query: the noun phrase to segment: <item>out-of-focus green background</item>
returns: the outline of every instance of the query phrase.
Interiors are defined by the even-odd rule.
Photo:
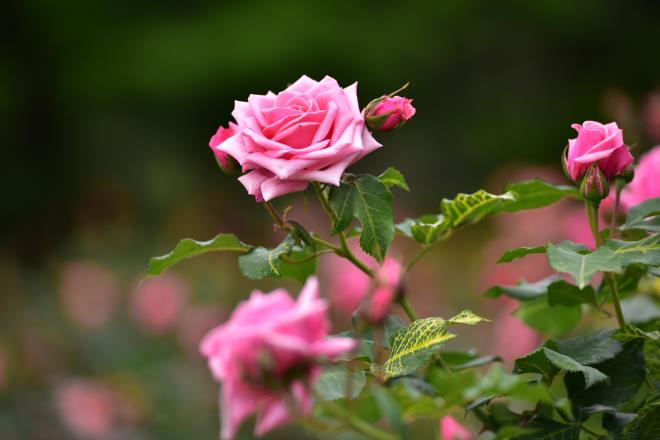
[[[3,147],[0,186],[0,439],[201,439],[217,437],[217,389],[196,349],[202,333],[226,318],[234,304],[254,288],[269,289],[278,282],[252,282],[242,279],[232,256],[207,257],[179,266],[163,279],[136,291],[150,256],[167,252],[181,237],[209,238],[219,232],[236,232],[245,242],[271,244],[277,241],[266,215],[234,178],[221,174],[206,144],[218,125],[228,123],[235,99],[281,89],[304,73],[318,80],[328,73],[345,86],[358,80],[361,105],[410,81],[417,115],[405,128],[378,138],[385,146],[356,165],[356,170],[376,173],[393,164],[405,174],[413,192],[395,194],[397,218],[434,211],[442,197],[483,187],[498,192],[506,180],[540,175],[561,183],[559,156],[572,131],[569,124],[589,119],[618,122],[637,154],[660,142],[660,3],[653,1],[392,1],[278,2],[10,0],[2,5],[0,51],[0,130]],[[413,271],[409,292],[426,313],[445,315],[467,306],[496,317],[498,309],[478,298],[488,281],[515,281],[518,273],[497,273],[492,264],[501,246],[562,236],[555,223],[565,216],[554,211],[543,219],[503,218],[456,237]],[[309,220],[319,232],[327,232],[313,200],[288,197],[275,203],[281,208],[294,203],[293,213]],[[461,344],[465,348],[483,341],[468,332]],[[347,319],[334,309],[338,330],[346,329]],[[505,244],[488,238],[494,231],[512,239]],[[407,255],[409,248],[395,242],[395,252]],[[276,431],[272,438],[288,438],[292,431]],[[293,281],[282,281],[295,293],[300,287]]]

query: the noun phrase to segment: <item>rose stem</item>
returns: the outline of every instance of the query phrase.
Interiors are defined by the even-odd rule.
[[[589,201],[585,201],[585,208],[586,210],[590,228],[597,248],[602,245],[602,239],[599,232],[598,217],[598,211],[599,203],[593,203]],[[611,272],[605,272],[604,275],[610,289],[612,296],[619,327],[623,328],[626,324],[621,308],[617,285],[616,280]]]

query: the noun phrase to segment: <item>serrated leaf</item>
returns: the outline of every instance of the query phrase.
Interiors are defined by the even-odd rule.
[[[412,236],[416,241],[422,244],[430,244],[436,241],[441,233],[446,229],[446,218],[441,214],[436,215],[427,215],[419,218],[412,222],[410,228]]]
[[[393,397],[388,392],[388,390],[376,383],[370,383],[369,390],[372,395],[380,413],[388,422],[390,426],[397,434],[397,438],[404,440],[409,440],[409,429],[402,419],[402,410],[400,406]]]
[[[502,295],[505,295],[521,301],[531,300],[545,296],[547,293],[548,286],[559,279],[557,275],[553,275],[533,283],[523,283],[514,286],[500,285],[493,286],[483,293],[484,296],[492,298],[496,298]]]
[[[513,183],[506,186],[505,191],[512,193],[515,200],[504,205],[503,210],[509,212],[514,212],[526,209],[534,209],[544,207],[557,202],[566,197],[579,198],[579,193],[577,188],[570,186],[550,184],[539,179],[534,179],[526,181]]]
[[[591,406],[597,404],[615,406],[628,400],[636,394],[646,375],[646,369],[644,363],[644,354],[642,350],[643,341],[630,341],[624,344],[622,350],[613,358],[592,366],[609,377],[609,381],[605,383],[600,383],[589,388],[585,387],[584,377],[569,372],[564,378],[569,397],[575,405],[584,406]]]
[[[343,365],[336,364],[334,365],[327,365],[323,367],[322,372],[320,376],[313,385],[316,397],[323,401],[335,400],[345,398],[348,390],[351,398],[356,398],[365,386],[366,380],[364,370],[350,371]]]
[[[660,232],[660,197],[649,199],[631,208],[628,213],[625,223],[619,228],[623,230],[639,229],[651,232]]]
[[[558,305],[550,306],[545,296],[527,301],[522,301],[519,308],[514,314],[530,327],[542,333],[551,337],[562,336],[574,328],[580,321],[582,312],[580,306],[566,306]]]
[[[586,286],[594,274],[598,272],[619,272],[621,269],[621,260],[617,254],[611,249],[606,247],[600,247],[593,252],[584,254],[578,253],[575,249],[575,244],[568,242],[563,242],[557,245],[549,245],[547,251],[548,261],[551,267],[557,271],[570,274],[576,282],[580,289]]]
[[[329,192],[329,203],[333,210],[337,214],[337,219],[332,226],[332,234],[338,233],[346,229],[352,222],[354,215],[354,202],[355,194],[354,187],[348,183],[342,182],[338,187],[332,186]]]
[[[600,382],[607,380],[607,376],[596,369],[582,364],[571,358],[545,346],[542,346],[533,352],[515,361],[515,372],[519,374],[524,373],[538,373],[542,375],[549,386],[556,374],[561,371],[580,373],[583,375],[586,386],[588,388]]]
[[[590,304],[596,304],[596,297],[595,292],[592,286],[588,285],[581,289],[563,280],[558,280],[548,286],[548,304],[551,306],[557,305],[572,306],[585,303]]]
[[[390,167],[377,177],[383,183],[389,187],[396,186],[407,191],[410,191],[406,181],[404,177],[400,171],[393,167]]]
[[[460,193],[453,199],[443,199],[440,206],[441,213],[446,217],[449,225],[454,228],[470,223],[476,222],[487,215],[498,211],[505,203],[515,201],[514,195],[510,192],[500,195],[494,195],[482,190],[469,194]]]
[[[593,365],[613,358],[621,352],[622,346],[618,341],[612,338],[613,330],[608,330],[604,329],[588,334],[580,336],[555,340],[553,342],[561,353],[584,365]]]
[[[312,275],[316,272],[317,264],[317,258],[314,257],[314,250],[306,246],[303,250],[291,252],[288,256],[288,260],[284,260],[281,256],[279,264],[279,270],[282,276],[294,279],[298,281],[302,284]]]
[[[642,339],[648,341],[655,342],[660,339],[660,331],[652,331],[648,332],[644,331],[633,325],[628,324],[623,327],[617,330],[611,337],[619,341],[624,342],[635,339]]]
[[[464,388],[463,393],[463,398],[467,401],[471,402],[486,396],[510,396],[521,400],[533,402],[541,401],[551,403],[552,399],[545,385],[540,383],[531,383],[525,378],[519,375],[512,375],[505,372],[501,366],[496,364],[487,371],[473,386]]]
[[[426,318],[414,321],[407,326],[398,330],[391,336],[390,341],[391,352],[389,357],[383,365],[375,368],[377,373],[385,377],[394,377],[412,373],[426,363],[435,351],[456,335],[448,333],[447,326],[453,324],[462,324],[473,325],[486,320],[466,310],[448,320],[436,317]]]
[[[208,252],[225,251],[244,253],[250,251],[252,247],[243,243],[233,234],[219,234],[211,240],[205,241],[199,241],[187,238],[179,241],[175,247],[170,253],[160,256],[151,258],[146,276],[155,276],[161,274],[170,267],[179,262]]]
[[[514,249],[508,250],[504,252],[497,262],[499,264],[503,263],[507,263],[531,254],[540,254],[546,252],[546,245],[530,247],[521,247]]]
[[[281,277],[280,266],[280,256],[291,253],[296,242],[295,233],[291,233],[278,246],[273,249],[269,249],[262,247],[255,248],[250,252],[239,257],[239,267],[243,275],[250,279],[258,280],[270,277]]]
[[[360,238],[360,247],[379,262],[384,260],[388,247],[394,236],[394,231],[392,211],[392,196],[388,188],[375,177],[368,175],[362,175],[352,183],[355,192],[354,205],[354,213],[362,225],[362,232]]]
[[[637,241],[609,240],[603,246],[613,250],[615,254],[619,256],[623,265],[627,265],[635,263],[639,263],[654,266],[660,266],[660,234],[656,234]]]

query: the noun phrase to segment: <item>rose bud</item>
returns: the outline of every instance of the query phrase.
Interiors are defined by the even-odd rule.
[[[359,309],[361,317],[369,324],[379,324],[385,319],[391,307],[392,303],[396,300],[402,289],[401,281],[403,273],[403,268],[400,262],[393,258],[388,257],[380,267],[375,270],[374,285],[371,292],[363,301]]]
[[[584,177],[580,186],[580,193],[585,200],[598,203],[609,195],[609,184],[603,172],[597,164],[592,164],[588,169]]]
[[[228,174],[236,174],[240,169],[238,162],[226,152],[216,149],[216,147],[226,140],[234,135],[234,129],[231,123],[228,129],[220,125],[217,131],[212,137],[209,142],[209,146],[214,154],[217,162],[222,171]]]
[[[397,96],[391,97],[386,95],[371,102],[365,110],[367,127],[373,131],[389,131],[399,127],[406,123],[415,114],[416,110],[411,104],[412,100],[404,97]]]

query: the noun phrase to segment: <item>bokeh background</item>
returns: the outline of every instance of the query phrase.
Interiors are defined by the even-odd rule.
[[[247,243],[275,244],[278,239],[266,215],[234,178],[221,174],[206,144],[218,125],[228,123],[234,99],[281,89],[304,73],[318,79],[329,73],[345,86],[358,80],[361,105],[408,82],[418,115],[404,128],[378,138],[386,145],[354,166],[355,171],[378,173],[393,164],[407,177],[412,193],[395,192],[397,220],[436,211],[440,198],[484,187],[498,193],[507,181],[539,176],[561,184],[560,152],[573,133],[569,124],[589,119],[618,122],[637,155],[660,142],[660,2],[648,0],[398,2],[393,1],[278,2],[9,0],[0,16],[0,130],[3,147],[0,190],[0,439],[201,439],[218,437],[217,388],[196,349],[204,331],[225,320],[234,305],[255,288],[267,289],[282,283],[296,293],[300,286],[292,280],[255,282],[242,279],[232,255],[213,255],[179,265],[165,276],[139,285],[149,257],[167,252],[182,237],[206,239],[220,232],[234,232]],[[424,315],[448,316],[467,306],[495,320],[494,330],[463,333],[454,345],[512,357],[534,346],[538,337],[509,316],[515,305],[484,300],[479,295],[490,283],[538,279],[548,272],[541,258],[502,268],[493,264],[502,248],[566,238],[580,239],[584,226],[579,208],[565,205],[538,212],[501,217],[459,234],[435,250],[412,271],[407,290]],[[277,207],[295,206],[289,216],[304,219],[311,228],[325,234],[327,226],[312,198],[279,198]],[[329,298],[346,293],[346,273],[338,261],[322,256],[323,291]],[[339,300],[332,306],[337,332],[350,324]],[[392,251],[402,257],[413,248],[397,240]],[[284,428],[269,437],[290,439],[296,429]],[[522,335],[518,341],[506,340],[504,334]],[[249,426],[240,435],[250,439]]]

